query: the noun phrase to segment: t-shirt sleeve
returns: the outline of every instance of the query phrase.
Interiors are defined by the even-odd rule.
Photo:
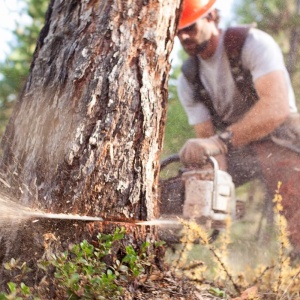
[[[281,70],[285,71],[285,65],[283,57],[281,50],[278,45],[271,36],[264,32],[258,29],[252,28],[249,33],[246,39],[242,52],[242,61],[245,68],[250,70],[252,77],[254,81],[258,78],[271,72],[277,70]]]
[[[206,121],[210,119],[210,113],[207,107],[201,102],[194,101],[192,86],[183,74],[180,74],[180,75],[177,82],[177,88],[179,99],[187,115],[189,124],[191,125],[195,125]]]

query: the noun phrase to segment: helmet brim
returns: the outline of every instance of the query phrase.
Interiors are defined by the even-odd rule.
[[[200,6],[200,4],[195,6],[190,5],[185,2],[183,4],[183,8],[178,27],[178,29],[182,29],[191,25],[196,22],[199,18],[201,18],[205,16],[213,9],[214,9],[214,5],[216,2],[216,0],[209,0],[206,5]]]

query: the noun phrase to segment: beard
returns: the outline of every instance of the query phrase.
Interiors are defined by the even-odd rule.
[[[185,51],[191,56],[197,55],[204,51],[207,47],[209,43],[209,40],[203,42],[199,44],[195,44],[191,41],[187,40],[182,45]]]

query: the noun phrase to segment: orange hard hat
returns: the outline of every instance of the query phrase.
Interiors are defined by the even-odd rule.
[[[194,23],[197,19],[206,14],[211,8],[216,1],[217,0],[184,0],[183,3],[183,8],[180,19],[178,29],[183,29],[181,28],[187,27]]]

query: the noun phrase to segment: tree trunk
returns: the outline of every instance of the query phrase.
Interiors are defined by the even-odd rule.
[[[12,186],[11,190],[18,193],[17,201],[24,205],[58,213],[77,213],[83,215],[101,216],[106,219],[127,221],[152,219],[157,216],[157,189],[159,156],[162,144],[166,114],[168,77],[170,69],[169,56],[173,45],[180,0],[125,0],[72,0],[68,1],[52,0],[47,13],[45,25],[40,35],[28,79],[7,127],[2,143],[1,173],[5,174],[5,181]],[[1,263],[18,252],[14,250],[20,242],[18,235],[14,235],[13,242],[2,232],[0,236],[2,243],[0,254]],[[25,258],[34,246],[35,241],[29,242],[30,234],[26,238],[28,245],[22,254]],[[34,234],[41,237],[46,227],[40,221],[39,230]],[[139,232],[141,238],[145,237],[145,232]],[[48,229],[53,227],[53,222],[49,222]],[[60,230],[66,227],[64,223]]]

